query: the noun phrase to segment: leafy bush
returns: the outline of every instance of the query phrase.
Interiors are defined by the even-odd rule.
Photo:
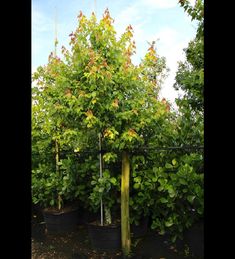
[[[120,177],[118,176],[111,176],[110,171],[106,169],[105,168],[102,178],[100,178],[98,174],[93,176],[91,183],[93,187],[93,189],[91,193],[89,198],[94,211],[97,211],[100,207],[100,203],[101,199],[102,199],[104,206],[104,211],[105,219],[104,217],[105,224],[111,224],[113,220],[113,215],[116,219],[118,215],[114,215],[119,204],[120,207]]]
[[[182,156],[178,161],[175,159],[170,163],[166,163],[164,167],[154,167],[153,170],[156,175],[156,191],[154,197],[155,200],[152,212],[152,228],[158,230],[162,235],[166,232],[172,235],[172,240],[175,241],[177,237],[182,238],[182,234],[185,229],[190,227],[193,223],[203,216],[204,208],[204,197],[203,186],[204,174],[197,172],[195,164],[195,154]],[[197,159],[198,155],[196,155]]]
[[[139,224],[141,218],[151,216],[151,228],[156,230],[161,234],[167,233],[171,235],[173,242],[177,237],[181,238],[184,230],[189,227],[203,215],[204,206],[203,193],[203,182],[204,176],[202,172],[203,168],[203,164],[202,155],[197,153],[182,155],[178,155],[177,158],[169,160],[172,162],[166,162],[174,154],[169,154],[169,152],[153,154],[154,153],[143,156],[134,156],[132,160],[132,188],[130,196],[130,217],[131,223]]]
[[[34,204],[38,204],[44,208],[50,207],[62,209],[68,202],[72,202],[76,200],[80,196],[84,195],[85,189],[85,185],[78,182],[77,170],[78,168],[77,163],[72,159],[68,157],[67,159],[61,159],[59,165],[60,166],[59,173],[55,172],[55,168],[49,164],[39,164],[37,168],[32,170],[32,200]]]

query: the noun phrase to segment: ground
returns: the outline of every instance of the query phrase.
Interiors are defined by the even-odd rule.
[[[88,237],[88,231],[85,224],[79,224],[73,232],[61,235],[51,235],[46,232],[45,224],[40,216],[34,213],[32,216],[32,259],[45,259],[49,258],[62,259],[114,259],[123,258],[121,251],[116,253],[98,252],[92,249]],[[192,259],[203,259],[203,230],[200,225],[193,227],[191,232],[186,233],[186,238],[188,242],[182,241],[173,246],[162,236],[157,235],[156,232],[149,230],[144,237],[137,239],[132,239],[133,249],[132,248],[133,254],[131,258],[136,259],[181,259],[185,258]],[[192,252],[193,250],[195,255],[193,257]]]

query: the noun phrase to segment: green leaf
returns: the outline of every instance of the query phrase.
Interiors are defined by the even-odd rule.
[[[198,208],[197,211],[201,216],[203,213],[203,209],[202,208]]]
[[[196,196],[194,195],[189,195],[188,197],[187,195],[187,200],[191,203],[193,203],[193,199],[194,200]]]
[[[109,178],[110,176],[110,175],[109,171],[105,170],[103,173],[103,177],[105,178]]]
[[[140,176],[136,177],[132,180],[134,180],[134,182],[139,183],[141,182],[141,178],[139,177]]]
[[[134,189],[138,189],[140,186],[140,184],[139,183],[135,183],[133,186]]]
[[[159,167],[153,167],[153,172],[156,173],[157,173],[159,169],[157,168]]]
[[[164,235],[165,234],[165,230],[163,229],[162,228],[159,232],[160,235]]]
[[[100,187],[98,190],[99,193],[103,193],[104,189],[103,187]]]
[[[92,98],[93,97],[97,97],[95,96],[97,95],[95,91],[91,93]]]
[[[117,181],[116,178],[112,177],[111,179],[110,177],[110,182],[114,185],[116,185]]]
[[[168,189],[169,195],[171,198],[175,197],[176,194],[174,190],[170,189],[169,191]]]
[[[166,198],[162,197],[161,199],[160,197],[160,202],[163,203],[167,203],[168,201]]]
[[[170,163],[166,163],[165,166],[167,169],[172,169],[173,167]]]
[[[179,183],[183,185],[187,185],[187,183],[185,179],[180,178],[179,181]]]
[[[174,166],[177,164],[177,161],[174,159],[173,158],[172,163]]]
[[[165,226],[168,227],[172,226],[174,224],[171,218],[170,219],[170,220],[165,222]]]
[[[152,180],[153,182],[157,182],[158,178],[159,177],[153,177]]]

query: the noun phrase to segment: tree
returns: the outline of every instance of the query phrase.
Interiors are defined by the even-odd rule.
[[[194,40],[190,41],[187,48],[184,49],[186,56],[186,62],[179,62],[179,67],[176,76],[176,82],[173,87],[177,90],[181,89],[185,92],[182,98],[178,99],[179,106],[183,107],[183,106],[187,107],[193,111],[202,113],[204,109],[203,107],[204,103],[204,10],[203,12],[204,4],[204,0],[197,0],[194,7],[190,6],[189,1],[182,0],[178,2],[191,17],[191,19],[197,21],[197,32]]]
[[[197,30],[195,38],[189,42],[188,47],[184,50],[186,55],[186,62],[179,62],[178,70],[176,74],[174,87],[176,90],[183,89],[183,96],[177,99],[176,102],[179,108],[179,113],[177,125],[178,133],[178,141],[180,145],[202,145],[204,136],[204,65],[204,0],[197,0],[194,6],[191,6],[188,0],[182,0],[178,2],[191,17],[191,19],[197,21]]]
[[[58,109],[63,115],[60,124],[64,133],[67,127],[70,133],[79,139],[73,138],[73,146],[82,150],[82,144],[78,141],[85,138],[86,147],[92,148],[97,143],[98,135],[102,135],[102,146],[109,150],[111,159],[117,159],[119,153],[122,153],[122,190],[121,194],[122,244],[124,254],[128,255],[130,251],[129,201],[129,151],[138,146],[146,144],[146,133],[157,129],[162,130],[158,123],[162,123],[169,113],[165,104],[158,99],[158,76],[165,73],[165,61],[156,54],[154,43],[152,43],[146,55],[139,66],[134,66],[130,58],[135,52],[135,43],[133,39],[133,30],[130,24],[118,40],[113,25],[113,21],[107,8],[102,18],[98,23],[94,12],[89,20],[80,12],[78,17],[79,23],[76,31],[71,33],[71,51],[62,47],[63,60],[57,57],[50,56],[48,65],[38,70],[35,76],[41,82],[43,91],[47,91],[48,98],[52,98],[53,107]]]

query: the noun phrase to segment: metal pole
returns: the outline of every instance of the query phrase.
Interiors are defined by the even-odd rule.
[[[100,167],[100,178],[104,177],[103,176],[102,171],[102,158],[101,149],[102,151],[101,142],[101,133],[99,133],[99,147],[100,155],[99,153]],[[101,226],[103,226],[103,205],[102,196],[100,202],[101,203],[100,207],[101,206],[100,214],[101,212],[101,221],[100,219],[101,223]]]

